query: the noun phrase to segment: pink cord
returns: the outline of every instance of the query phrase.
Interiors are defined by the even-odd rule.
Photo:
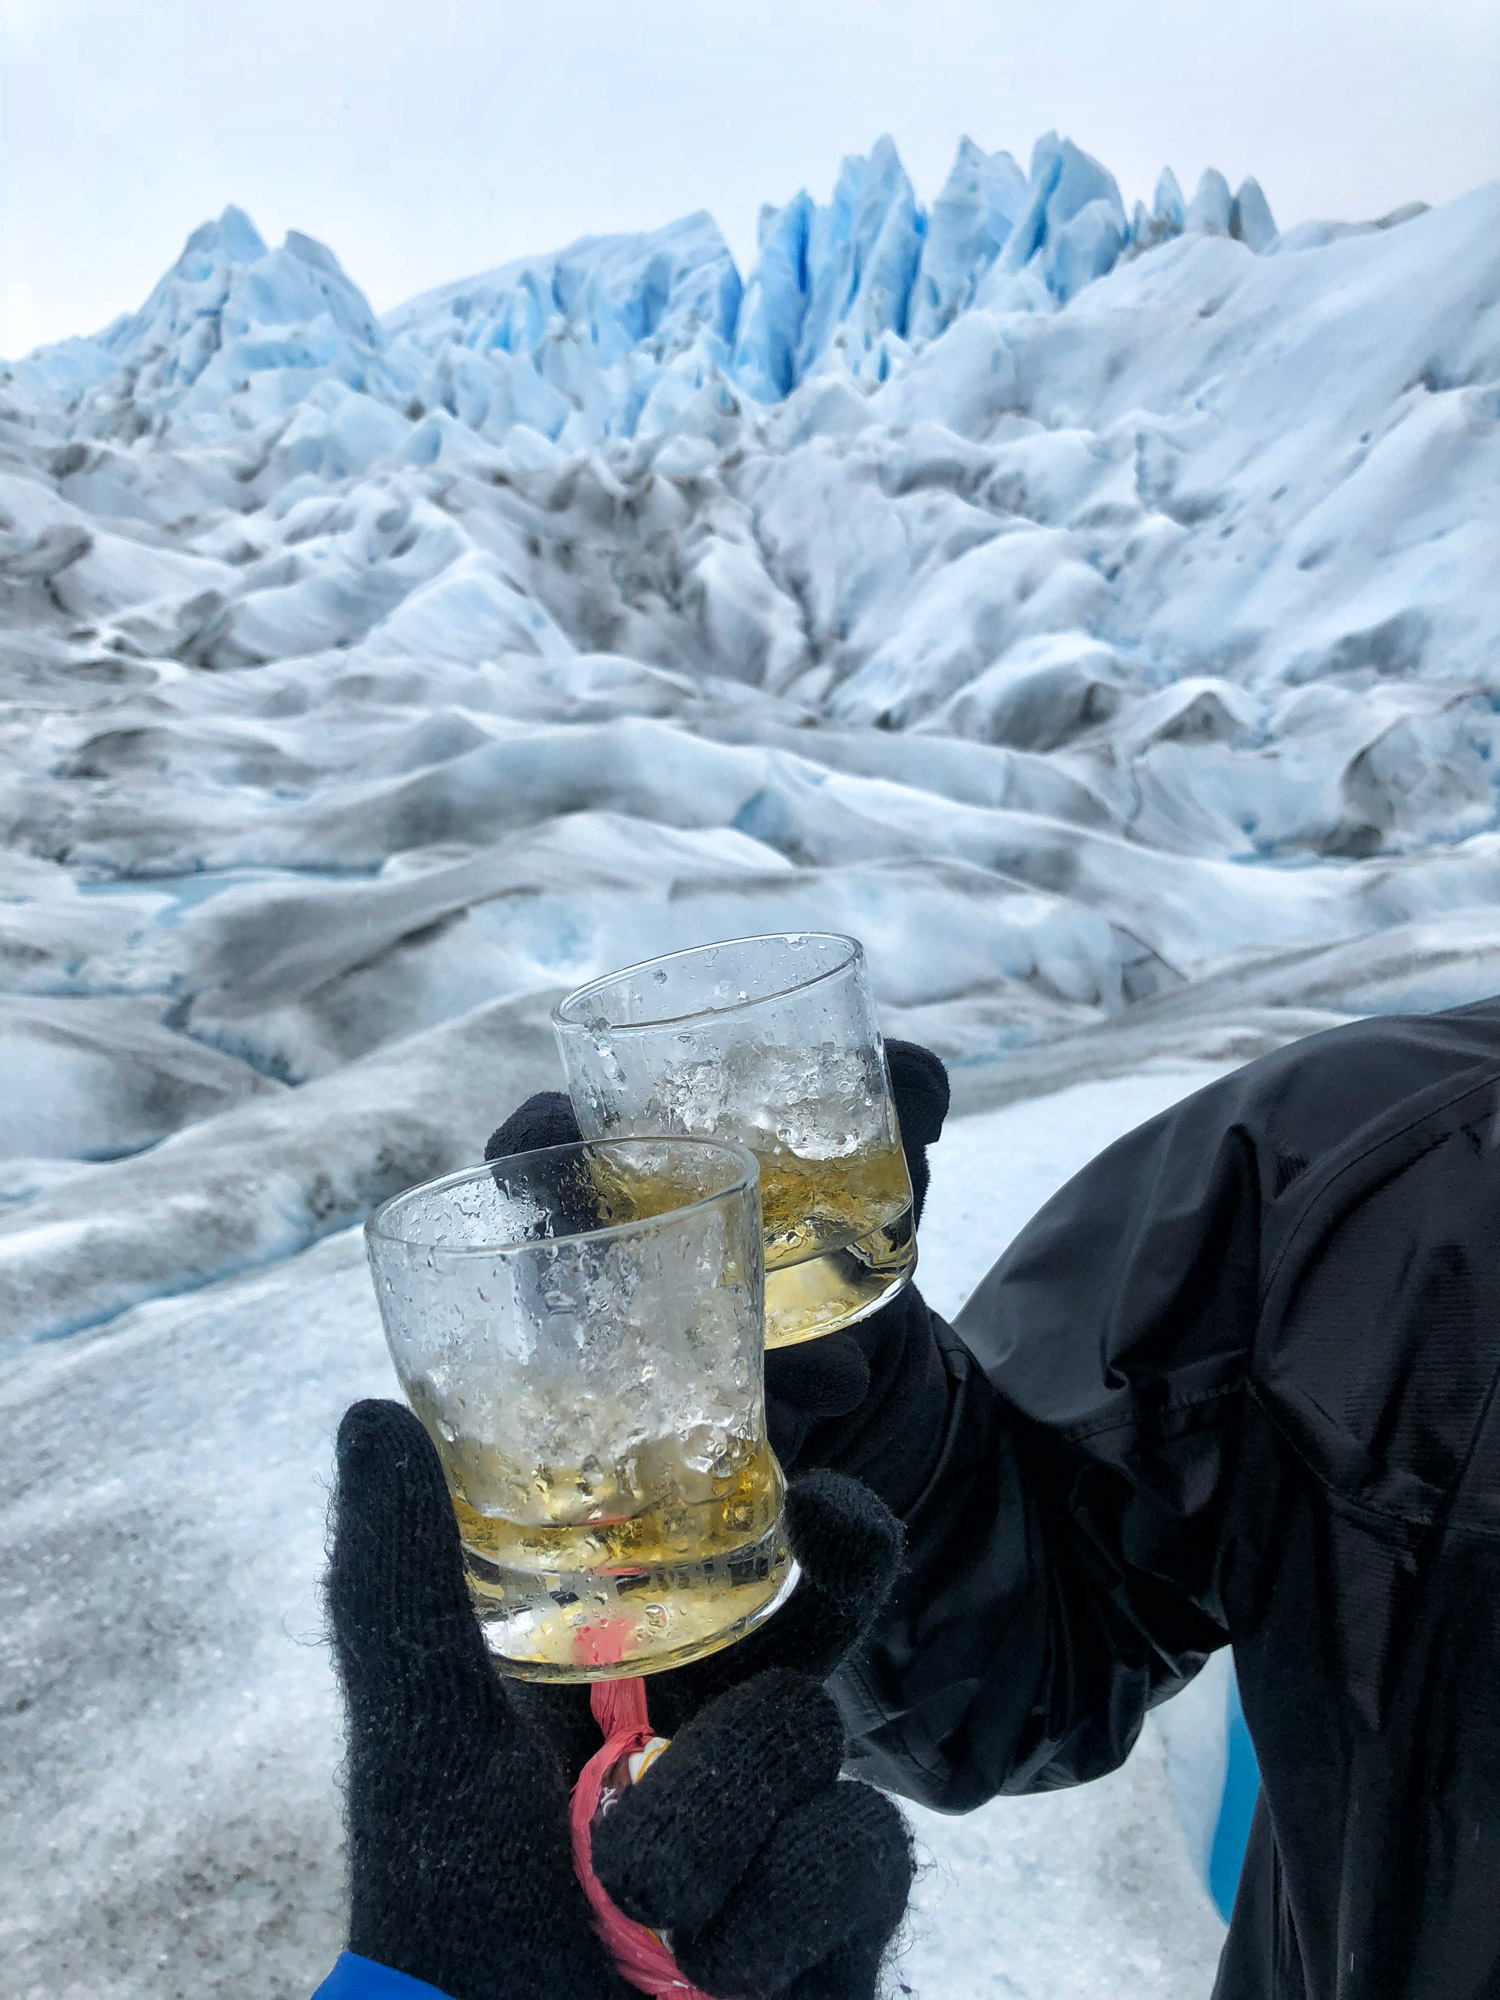
[[[636,1678],[595,1681],[590,1692],[593,1713],[606,1741],[584,1767],[571,1794],[570,1820],[575,1871],[591,1908],[595,1928],[623,1979],[647,1995],[672,1996],[672,2000],[711,2000],[682,1976],[670,1952],[655,1932],[627,1918],[612,1901],[594,1873],[591,1856],[592,1825],[607,1774],[624,1758],[642,1750],[653,1737],[647,1714],[644,1679]]]

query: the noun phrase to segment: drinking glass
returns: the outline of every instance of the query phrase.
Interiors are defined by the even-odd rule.
[[[554,1011],[554,1028],[578,1124],[587,1138],[682,1134],[741,1141],[759,1161],[766,1264],[766,1345],[789,1345],[844,1328],[883,1306],[908,1281],[916,1262],[912,1196],[878,1023],[859,942],[839,935],[792,933],[733,940],[660,957],[598,979],[568,996]]]
[[[505,1672],[535,1680],[593,1680],[658,1671],[720,1649],[769,1616],[795,1578],[782,1528],[783,1477],[767,1442],[763,1386],[763,1265],[755,1161],[742,1147],[669,1137],[547,1148],[468,1169],[402,1193],[380,1207],[366,1225],[367,1251],[389,1346],[403,1389],[438,1450],[458,1521],[468,1581],[488,1644]]]

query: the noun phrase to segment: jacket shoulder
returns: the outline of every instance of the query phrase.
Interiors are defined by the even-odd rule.
[[[1272,1160],[1276,1194],[1309,1165],[1345,1147],[1364,1127],[1402,1113],[1402,1108],[1487,1064],[1500,1064],[1500,997],[1471,1007],[1431,1016],[1379,1016],[1360,1019],[1291,1044],[1242,1068],[1202,1095],[1219,1097],[1225,1117],[1239,1126]]]
[[[1263,1243],[1262,1296],[1251,1369],[1256,1393],[1304,1458],[1330,1488],[1371,1513],[1424,1528],[1454,1523],[1500,1534],[1500,1322],[1493,1310],[1500,1278],[1500,1046],[1400,1096],[1374,1100],[1344,1143],[1327,1151],[1268,1216]]]

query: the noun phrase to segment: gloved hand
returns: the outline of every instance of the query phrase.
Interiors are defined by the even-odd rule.
[[[949,1387],[938,1339],[939,1321],[912,1284],[887,1306],[844,1331],[766,1354],[767,1411],[771,1443],[784,1469],[822,1465],[855,1475],[880,1496],[898,1516],[907,1513],[927,1483],[941,1442]],[[917,1044],[890,1039],[885,1046],[903,1145],[914,1194],[914,1221],[919,1221],[929,1182],[927,1150],[939,1137],[949,1104],[949,1084],[941,1059]],[[561,1092],[544,1092],[531,1097],[491,1136],[485,1159],[578,1140],[580,1133],[569,1099]]]
[[[891,1589],[901,1559],[902,1533],[887,1509],[857,1482],[823,1471],[796,1479],[787,1490],[787,1530],[804,1572],[789,1603],[746,1639],[704,1660],[646,1682],[653,1725],[673,1742],[595,1828],[594,1870],[620,1910],[670,1937],[679,1969],[706,1992],[760,2000],[874,2000],[882,1955],[904,1912],[914,1871],[908,1831],[894,1803],[867,1784],[839,1781],[845,1735],[836,1707],[821,1684],[867,1631]]]
[[[457,1531],[435,1450],[415,1417],[396,1403],[365,1402],[348,1411],[340,1429],[328,1600],[349,1730],[350,1951],[427,1982],[455,2000],[631,2000],[596,1939],[571,1864],[566,1795],[579,1767],[598,1745],[583,1689],[509,1682],[492,1667],[468,1598]],[[595,1831],[595,1871],[626,1913],[671,1930],[680,1965],[705,1991],[745,2000],[872,2000],[881,1955],[903,1912],[912,1875],[908,1836],[894,1805],[866,1786],[838,1781],[843,1731],[819,1680],[868,1629],[894,1578],[902,1537],[890,1514],[853,1482],[822,1473],[789,1488],[787,1526],[804,1573],[789,1603],[737,1647],[646,1682],[653,1727],[675,1740]]]
[[[353,1405],[340,1424],[327,1600],[347,1719],[346,1810],[349,1841],[349,1951],[431,1984],[453,2000],[627,2000],[633,1991],[615,1973],[591,1926],[586,1901],[574,1875],[567,1821],[568,1779],[550,1743],[521,1717],[488,1656],[464,1581],[457,1527],[435,1449],[414,1415],[396,1403],[369,1401]]]

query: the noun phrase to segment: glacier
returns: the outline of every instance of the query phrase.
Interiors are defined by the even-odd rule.
[[[252,1636],[275,1596],[278,1520],[302,1522],[295,1568],[302,1631],[316,1628],[313,1479],[340,1401],[384,1379],[349,1229],[385,1194],[468,1161],[501,1113],[557,1074],[546,1022],[552,1000],[610,966],[720,935],[833,927],[863,938],[885,1023],[940,1050],[955,1084],[923,1270],[952,1294],[962,1237],[983,1266],[1061,1175],[1042,1128],[1077,1101],[1093,1144],[1203,1075],[1355,1014],[1456,1005],[1500,988],[1500,186],[1367,221],[1277,227],[1260,186],[1210,171],[1128,203],[1105,166],[1057,134],[1022,164],[961,144],[929,206],[888,140],[844,162],[827,201],[802,193],[761,213],[754,267],[744,274],[703,212],[640,235],[588,239],[452,283],[379,316],[329,248],[293,231],[274,249],[239,209],[202,225],[138,311],[0,367],[0,1392],[20,1481],[0,1516],[25,1584],[17,1659],[49,1687],[74,1672],[69,1617],[119,1622],[108,1690],[185,1621],[266,1715],[297,1712],[325,1788],[332,1759],[326,1658]],[[304,1793],[258,1724],[199,1778],[161,1731],[136,1743],[120,1785],[161,1757],[181,1780],[151,1839],[171,1844],[199,1785],[266,1790],[195,1909],[224,1955],[176,1958],[145,1916],[92,1986],[28,1931],[29,1992],[229,1991],[255,1926],[295,1909],[277,1979],[309,1991],[323,1894],[292,1882],[282,1784]],[[188,1522],[196,1478],[215,1496],[203,1519],[226,1532],[238,1426],[279,1473],[247,1526],[239,1624],[186,1585],[116,1606],[102,1581],[45,1593],[128,1495],[131,1451]],[[134,1821],[69,1832],[96,1736],[62,1724],[52,1819],[65,1881],[135,1879],[126,1855]],[[1045,1899],[1086,1893],[1059,1859],[1046,1895],[996,1820],[930,1837]],[[1063,1946],[927,1990],[1062,1993]],[[1068,1992],[1201,1991],[1169,1956],[1115,1984],[1107,1935]],[[1205,1965],[1189,1889],[1141,1877]],[[202,1433],[177,1472],[153,1423]],[[39,1423],[57,1450],[32,1480],[27,1441]],[[54,1559],[37,1539],[49,1510],[67,1527]]]

